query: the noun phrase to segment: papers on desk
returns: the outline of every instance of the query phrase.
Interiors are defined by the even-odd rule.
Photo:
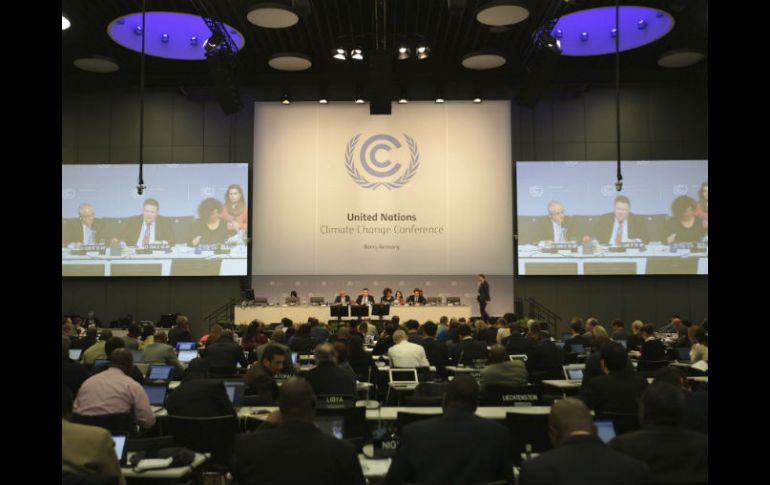
[[[391,458],[383,459],[371,459],[363,457],[363,455],[359,455],[359,460],[365,477],[382,477],[386,476],[391,464]]]
[[[705,372],[708,370],[708,366],[707,362],[703,360],[700,360],[695,363],[691,365],[691,368],[699,370]]]

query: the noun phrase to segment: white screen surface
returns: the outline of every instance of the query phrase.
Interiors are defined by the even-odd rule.
[[[145,192],[138,196],[136,185],[138,165],[62,165],[62,276],[206,276],[247,274],[247,241],[248,234],[249,166],[245,163],[221,164],[153,164],[144,166]],[[244,203],[239,219],[222,210],[226,191],[235,186],[240,187]],[[154,218],[147,236],[145,217]],[[201,211],[208,212],[204,220]],[[219,221],[214,221],[215,211]]]
[[[708,223],[707,196],[708,162],[704,160],[679,160],[675,161],[630,161],[622,163],[623,187],[619,193],[615,188],[616,163],[604,161],[582,162],[516,162],[518,274],[523,275],[708,274]]]
[[[371,116],[367,105],[298,103],[287,106],[271,103],[255,103],[253,275],[421,274],[512,274],[512,192],[509,102],[486,102],[480,105],[464,103],[394,105],[392,116]]]

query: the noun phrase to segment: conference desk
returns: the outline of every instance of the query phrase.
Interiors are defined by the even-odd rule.
[[[542,383],[550,386],[555,387],[561,390],[568,390],[579,389],[582,384],[582,380],[574,379],[570,380],[543,380]]]
[[[659,244],[649,244],[644,252],[637,249],[628,249],[624,252],[611,252],[605,247],[601,246],[595,254],[583,254],[581,245],[576,253],[565,249],[554,253],[543,252],[543,248],[533,245],[520,245],[518,251],[518,267],[520,275],[543,275],[566,274],[580,275],[601,274],[708,274],[708,250],[694,253],[687,249],[679,249],[675,252],[671,251],[670,246]]]
[[[236,305],[234,309],[234,321],[235,325],[248,324],[253,320],[258,319],[266,323],[280,322],[282,318],[288,318],[296,322],[306,322],[309,317],[313,317],[323,321],[334,321],[338,317],[332,317],[329,305],[314,306],[310,305],[300,305],[294,306],[282,305],[260,306],[244,306]],[[471,307],[467,305],[426,305],[422,306],[390,306],[390,315],[382,318],[389,321],[392,316],[398,315],[402,323],[412,318],[421,323],[431,320],[437,323],[443,315],[452,318],[464,318],[469,319],[471,315]],[[372,319],[378,319],[378,316],[371,316]],[[345,317],[342,319],[348,319],[357,317]]]
[[[119,256],[101,255],[96,251],[74,256],[68,248],[62,248],[62,276],[198,276],[202,275],[225,276],[241,276],[248,273],[247,262],[247,246],[236,246],[230,249],[230,254],[214,254],[214,251],[203,251],[197,254],[195,247],[175,246],[170,252],[156,251],[150,254],[136,254],[134,249],[128,248]]]
[[[424,414],[439,415],[443,414],[443,408],[437,407],[389,406],[376,409],[366,409],[366,417],[367,421],[396,421],[398,412],[405,412],[419,414]],[[551,406],[481,406],[476,409],[476,416],[494,420],[505,420],[506,413],[531,414],[550,414]],[[278,409],[278,407],[262,406],[243,406],[238,411],[238,417],[242,419],[258,419],[263,420],[272,412]]]
[[[122,474],[126,478],[170,479],[176,479],[181,478],[193,472],[193,470],[204,463],[210,455],[196,452],[192,464],[185,466],[136,472],[130,467],[121,467]],[[134,452],[127,452],[127,459],[130,459]]]

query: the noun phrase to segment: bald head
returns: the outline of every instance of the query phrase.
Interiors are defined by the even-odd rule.
[[[447,385],[443,401],[443,407],[445,410],[450,407],[460,408],[471,412],[475,412],[478,402],[479,388],[474,378],[464,374],[457,376],[451,381]]]
[[[284,383],[280,390],[278,401],[279,406],[283,419],[288,420],[312,421],[315,414],[315,406],[316,398],[311,385],[305,379],[298,377],[292,377]]]
[[[393,340],[395,344],[397,344],[403,341],[407,338],[406,333],[402,330],[398,330],[394,332],[393,336]]]
[[[319,364],[327,362],[335,363],[336,365],[337,359],[337,354],[333,344],[327,342],[319,345],[315,348],[315,352],[314,352],[316,363]]]
[[[549,420],[549,435],[554,446],[557,446],[567,438],[575,433],[588,434],[593,434],[595,430],[590,412],[586,405],[582,400],[575,398],[566,398],[555,401],[551,409]]]
[[[509,359],[506,350],[502,345],[496,344],[491,347],[489,351],[489,363],[492,364],[503,362]]]
[[[117,348],[111,353],[109,358],[110,362],[110,367],[116,367],[121,369],[126,375],[130,375],[131,369],[133,365],[133,357],[132,352],[125,348]]]

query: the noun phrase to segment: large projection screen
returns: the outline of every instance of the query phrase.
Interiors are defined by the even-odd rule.
[[[296,103],[286,106],[275,103],[255,103],[253,275],[468,275],[472,274],[511,275],[513,270],[512,175],[510,105],[506,100],[480,104],[416,102],[394,106],[391,116],[371,116],[367,105]]]
[[[517,269],[519,275],[607,275],[708,274],[708,160],[679,160],[675,161],[634,161],[622,162],[623,187],[619,193],[616,189],[616,163],[603,161],[516,162],[517,220]]]
[[[242,276],[248,274],[249,202],[249,163],[196,163],[192,164],[144,164],[144,179],[147,187],[141,196],[137,192],[138,164],[62,165],[62,276]]]

